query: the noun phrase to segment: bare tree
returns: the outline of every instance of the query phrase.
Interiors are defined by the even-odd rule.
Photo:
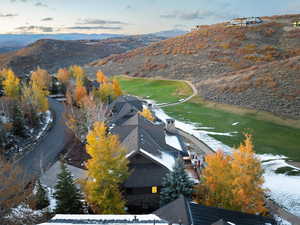
[[[84,142],[87,134],[92,128],[94,123],[98,121],[99,122],[105,122],[106,120],[107,106],[101,102],[97,102],[91,97],[93,96],[88,96],[83,100],[83,104],[79,106],[73,104],[72,99],[73,98],[67,97],[68,101],[68,103],[66,106],[66,114],[65,114],[67,126],[71,129],[76,137],[82,142]]]

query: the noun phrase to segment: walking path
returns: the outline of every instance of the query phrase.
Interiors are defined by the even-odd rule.
[[[188,97],[180,101],[173,103],[168,103],[158,104],[158,106],[162,108],[165,107],[177,105],[181,104],[188,101],[194,97],[198,94],[198,90],[196,88],[190,81],[184,80],[180,80],[180,81],[183,81],[190,86],[193,92],[192,95],[191,95]],[[174,81],[179,81],[179,80],[173,80]]]

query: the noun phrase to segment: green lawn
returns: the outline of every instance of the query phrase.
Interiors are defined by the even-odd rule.
[[[178,81],[160,80],[149,79],[139,78],[129,78],[125,76],[118,76],[117,78],[120,82],[122,89],[127,93],[145,98],[148,98],[154,100],[158,103],[167,103],[176,102],[181,99],[191,95],[192,93],[192,89],[186,83]]]
[[[264,153],[281,154],[286,156],[293,160],[300,161],[300,129],[280,125],[267,121],[255,119],[255,115],[248,114],[244,115],[240,115],[216,109],[208,108],[201,104],[197,103],[188,102],[182,104],[165,108],[164,109],[169,115],[179,120],[193,122],[201,124],[201,126],[210,127],[214,127],[215,129],[209,131],[220,132],[233,132],[237,131],[239,133],[231,136],[210,135],[218,140],[230,146],[238,146],[243,139],[243,133],[249,133],[253,135],[255,149],[257,153]],[[235,126],[231,125],[236,122],[240,123]]]
[[[220,132],[232,132],[237,131],[238,133],[231,137],[227,136],[211,135],[218,140],[230,146],[238,146],[243,138],[243,133],[251,133],[254,138],[255,150],[259,153],[264,153],[281,154],[286,156],[295,161],[300,161],[300,129],[276,124],[276,123],[258,119],[255,114],[239,114],[233,113],[219,109],[208,107],[200,101],[194,99],[190,101],[179,105],[164,108],[165,111],[171,116],[179,120],[198,123],[202,126],[209,127],[214,127],[215,129],[209,131]],[[139,78],[135,78],[119,77],[122,88],[128,93],[144,97],[148,96],[159,103],[175,102],[182,98],[191,94],[192,90],[183,82],[159,80],[154,80]],[[231,125],[236,122],[240,123],[235,126]]]

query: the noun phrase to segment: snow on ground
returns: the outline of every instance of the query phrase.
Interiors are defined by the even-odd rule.
[[[229,135],[229,133],[222,133],[212,132],[201,130],[198,129],[202,126],[198,127],[196,123],[187,123],[176,120],[175,122],[175,126],[180,129],[186,132],[191,134],[200,140],[204,142],[215,151],[219,150],[223,150],[225,152],[231,152],[231,147],[228,146],[208,135],[209,133],[212,134],[212,133],[220,135]],[[158,108],[153,108],[153,110],[156,116],[163,121],[166,122],[166,119],[170,118],[162,109]]]
[[[289,176],[282,174],[276,174],[275,171],[277,168],[288,166],[296,169],[300,169],[290,165],[285,162],[286,157],[282,156],[276,156],[268,154],[264,154],[262,155],[258,155],[262,161],[263,167],[265,171],[264,175],[265,181],[264,187],[270,189],[270,198],[296,216],[300,216],[300,176]]]
[[[54,120],[53,119],[50,111],[49,110],[45,112],[45,121],[43,125],[43,126],[38,134],[37,133],[36,140],[38,140],[45,131],[50,123]]]
[[[300,216],[300,176],[289,176],[282,174],[276,174],[275,171],[276,169],[281,167],[288,166],[297,169],[297,168],[290,165],[285,162],[286,157],[282,156],[276,156],[268,154],[258,155],[258,156],[262,162],[263,167],[265,171],[264,175],[265,181],[264,187],[270,190],[269,194],[271,199],[288,210],[291,213],[297,216]],[[211,132],[199,130],[198,124],[191,123],[187,123],[176,120],[175,125],[178,128],[186,132],[191,134],[200,140],[204,142],[215,151],[221,149],[225,152],[228,153],[232,152],[232,148],[213,138],[208,135],[211,134],[215,134],[215,132]],[[154,108],[155,115],[160,119],[165,122],[167,118],[170,118],[162,109],[158,108]],[[230,135],[233,133],[219,133],[219,135]],[[239,123],[237,122],[231,125],[236,125]],[[283,223],[283,225],[288,224],[289,223]]]
[[[182,151],[182,147],[177,136],[173,135],[166,135],[168,134],[165,135],[166,143],[169,145],[177,149]]]

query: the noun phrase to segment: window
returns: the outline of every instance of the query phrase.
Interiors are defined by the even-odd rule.
[[[152,186],[152,193],[157,193],[157,186]]]

